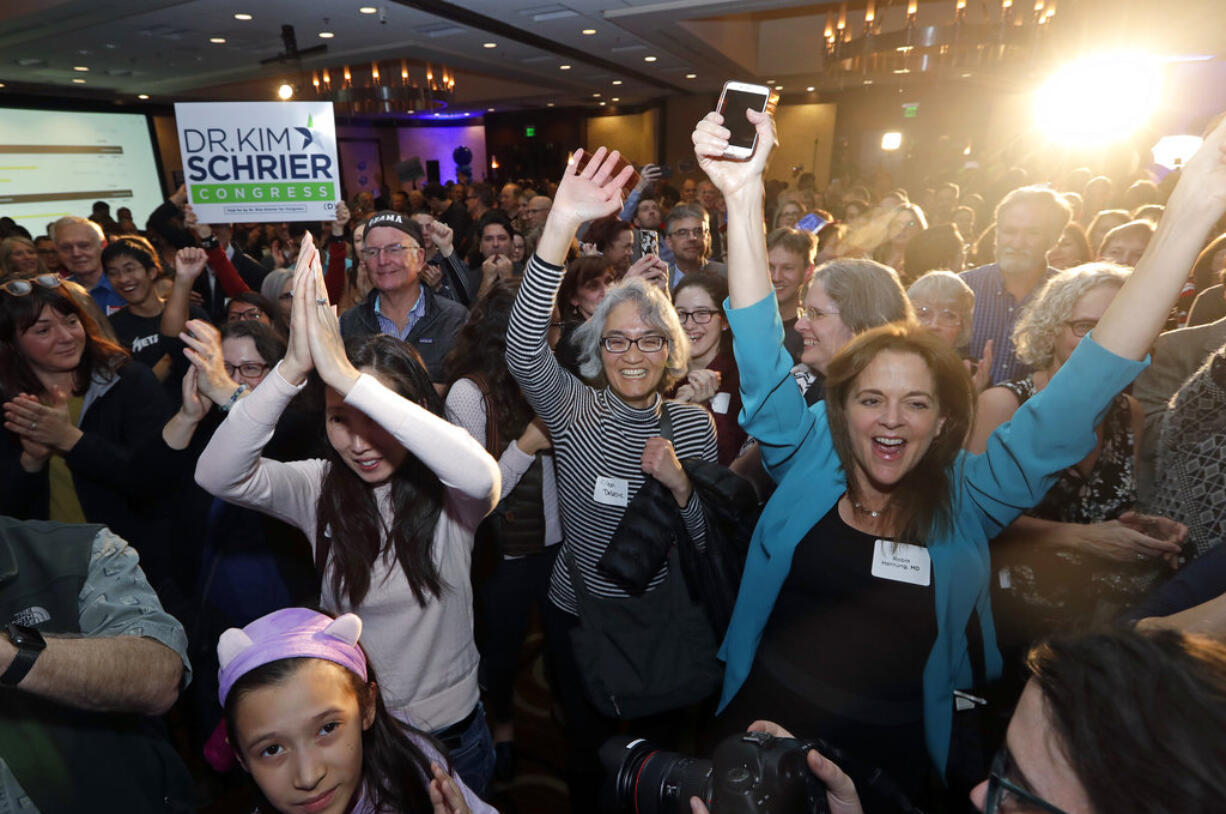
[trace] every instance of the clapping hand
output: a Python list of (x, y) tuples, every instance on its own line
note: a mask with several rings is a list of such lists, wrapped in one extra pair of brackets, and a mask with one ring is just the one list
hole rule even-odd
[(675, 400), (699, 404), (707, 403), (717, 392), (721, 382), (721, 376), (719, 372), (707, 369), (696, 369), (689, 372), (685, 383), (678, 388)]
[(294, 340), (293, 319), (305, 321), (306, 337), (311, 363), (325, 383), (346, 396), (360, 375), (348, 360), (337, 317), (329, 300), (319, 255), (308, 232), (303, 239), (295, 274), (294, 299), (291, 317), (291, 341)]
[(708, 113), (697, 125), (691, 136), (700, 168), (725, 196), (730, 196), (760, 182), (770, 153), (777, 144), (773, 115), (768, 112), (760, 112), (748, 109), (743, 113), (729, 110), (729, 115), (746, 115), (757, 131), (757, 141), (754, 151), (747, 160), (724, 158), (724, 151), (728, 148), (731, 132), (724, 126), (724, 117), (715, 112)]
[(52, 452), (67, 453), (82, 436), (82, 432), (71, 422), (68, 412), (68, 394), (59, 388), (54, 388), (45, 396), (50, 403), (44, 403), (33, 395), (22, 393), (3, 405), (5, 429), (17, 435), (22, 446), (23, 467), (29, 464), (30, 471), (40, 469)]
[(193, 319), (186, 322), (184, 331), (179, 334), (179, 338), (184, 344), (183, 354), (192, 365), (192, 369), (198, 373), (197, 386), (198, 390), (214, 403), (221, 403), (229, 399), (238, 385), (226, 371), (219, 331), (206, 320)]

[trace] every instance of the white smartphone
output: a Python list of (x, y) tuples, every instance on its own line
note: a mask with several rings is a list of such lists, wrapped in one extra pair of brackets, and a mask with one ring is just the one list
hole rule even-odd
[(752, 155), (756, 143), (757, 133), (753, 124), (749, 122), (744, 113), (747, 108), (761, 112), (766, 110), (772, 93), (771, 88), (765, 85), (729, 81), (724, 84), (716, 110), (724, 117), (724, 126), (731, 131), (729, 145), (724, 153), (725, 157), (744, 159)]

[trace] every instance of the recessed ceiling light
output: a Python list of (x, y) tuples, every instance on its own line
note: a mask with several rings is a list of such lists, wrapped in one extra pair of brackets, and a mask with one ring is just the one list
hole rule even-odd
[(871, 85), (873, 84), (873, 80), (869, 79), (865, 79), (863, 82), (864, 85)]
[(249, 21), (253, 19), (251, 14), (245, 13), (234, 13), (234, 19), (241, 21)]
[(497, 47), (497, 43), (493, 42), (483, 42), (483, 47), (488, 49), (492, 49)]
[(697, 74), (693, 73), (687, 73), (685, 76), (686, 79), (691, 79), (689, 80), (695, 79), (697, 78)]
[(554, 102), (550, 102), (546, 104), (547, 107), (551, 107), (551, 108), (555, 106), (555, 104)]
[(85, 84), (87, 80), (79, 78), (74, 78), (71, 82), (78, 84)]
[(595, 92), (592, 94), (593, 98), (598, 98), (602, 96), (602, 94), (598, 92)]
[(378, 8), (371, 6), (364, 6), (359, 8), (359, 12), (363, 14), (374, 14), (378, 12)]
[(294, 96), (294, 87), (288, 83), (281, 83), (277, 90), (277, 96), (283, 100), (288, 100)]
[(586, 28), (581, 31), (582, 35), (589, 36), (594, 35), (598, 32), (593, 28)]
[(150, 98), (148, 94), (139, 94), (137, 99), (143, 100), (147, 100)]
[(91, 69), (87, 66), (74, 66), (72, 70), (79, 72), (87, 72)]
[(612, 97), (611, 100), (613, 102), (618, 102), (620, 101), (620, 97)]
[(623, 80), (617, 79), (619, 80), (613, 80), (611, 84), (615, 86), (619, 86), (623, 84)]
[(606, 106), (607, 103), (603, 101), (601, 101), (600, 103), (599, 101), (599, 106)]
[(644, 61), (649, 63), (657, 61), (657, 57), (653, 55), (649, 55), (644, 57)]
[(319, 38), (328, 39), (334, 38), (335, 34), (329, 31), (323, 31), (318, 34)]
[(969, 78), (973, 75), (970, 73), (963, 73), (962, 75), (961, 73), (961, 78)]
[(496, 108), (492, 107), (488, 107), (490, 108), (487, 108), (487, 112), (494, 112)]
[(775, 88), (776, 91), (780, 91), (783, 90), (783, 86), (781, 85), (777, 85)]
[(807, 86), (806, 91), (811, 93), (815, 91), (815, 86)]
[(571, 70), (572, 66), (568, 64), (563, 64), (559, 66), (559, 69), (564, 71), (569, 70)]
[(773, 85), (775, 84), (775, 80), (773, 79), (769, 79), (765, 81), (767, 85)]
[(6, 87), (5, 83), (0, 82), (0, 88), (2, 88)]
[(224, 44), (226, 41), (226, 39), (222, 37), (211, 37), (209, 40), (210, 43), (217, 44)]

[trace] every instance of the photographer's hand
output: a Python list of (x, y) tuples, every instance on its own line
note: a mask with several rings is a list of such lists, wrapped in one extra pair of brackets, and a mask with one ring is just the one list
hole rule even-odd
[[(863, 809), (853, 781), (832, 761), (822, 755), (816, 749), (811, 749), (806, 756), (807, 763), (810, 769), (827, 787), (827, 798), (830, 814), (863, 814)], [(758, 720), (750, 724), (746, 731), (763, 732), (777, 738), (794, 738), (792, 734), (779, 724), (770, 721)], [(695, 814), (705, 814), (706, 809), (696, 798), (692, 798), (691, 807)], [(696, 801), (702, 810), (693, 806)]]

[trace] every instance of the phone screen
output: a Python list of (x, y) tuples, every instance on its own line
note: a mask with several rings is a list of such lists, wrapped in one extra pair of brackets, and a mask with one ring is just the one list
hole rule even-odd
[(746, 117), (744, 111), (748, 108), (758, 111), (764, 110), (768, 100), (768, 94), (754, 93), (728, 89), (723, 96), (724, 103), (723, 108), (719, 111), (724, 118), (724, 126), (732, 132), (728, 143), (732, 146), (748, 149), (753, 148), (756, 132), (755, 128)]

